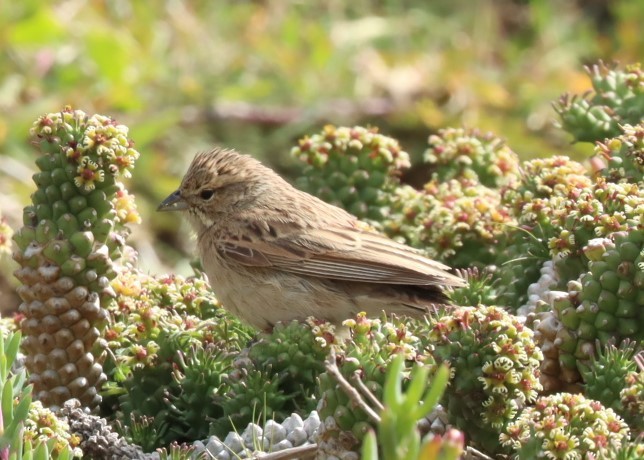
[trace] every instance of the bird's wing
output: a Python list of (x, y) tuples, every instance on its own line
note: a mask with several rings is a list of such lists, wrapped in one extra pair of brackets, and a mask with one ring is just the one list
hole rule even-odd
[[(297, 274), (341, 280), (388, 284), (460, 286), (465, 284), (464, 280), (447, 272), (448, 267), (424, 257), (416, 250), (376, 233), (349, 226), (321, 229), (310, 229), (293, 231), (282, 233), (264, 224), (264, 232), (255, 224), (253, 229), (255, 234), (261, 233), (261, 237), (241, 238), (230, 236), (217, 241), (216, 246), (221, 256), (247, 266), (262, 267), (270, 267)], [(254, 232), (243, 232), (247, 235)]]

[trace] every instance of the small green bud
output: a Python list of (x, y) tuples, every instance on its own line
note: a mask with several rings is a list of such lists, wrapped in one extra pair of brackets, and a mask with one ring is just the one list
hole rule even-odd
[(73, 183), (69, 182), (64, 183), (60, 185), (61, 196), (63, 200), (67, 200), (67, 201), (77, 195), (76, 188)]
[(86, 267), (86, 262), (84, 258), (73, 254), (70, 258), (61, 265), (61, 270), (63, 275), (72, 277), (82, 272)]
[(53, 221), (49, 220), (43, 219), (38, 224), (36, 228), (36, 241), (41, 244), (44, 244), (55, 239), (58, 233), (58, 229), (56, 225)]
[(72, 165), (68, 164), (63, 168), (67, 181), (73, 182), (77, 174), (77, 168)]
[(60, 230), (65, 236), (70, 235), (80, 230), (80, 226), (78, 221), (75, 216), (69, 213), (67, 213), (58, 218), (56, 222)]
[(619, 284), (620, 280), (616, 272), (612, 271), (607, 271), (602, 274), (599, 278), (600, 283), (603, 289), (613, 292), (617, 291)]
[(633, 301), (620, 298), (617, 308), (615, 312), (615, 316), (622, 318), (636, 318), (639, 311), (638, 304)]
[(38, 220), (35, 208), (34, 206), (26, 206), (23, 210), (23, 225), (25, 226), (29, 226), (33, 227), (37, 224)]
[(45, 192), (42, 188), (38, 188), (32, 195), (31, 198), (34, 204), (48, 204), (48, 200), (47, 196)]
[(50, 155), (45, 155), (38, 157), (35, 161), (36, 164), (41, 171), (51, 171), (55, 166), (55, 164), (54, 157)]
[(105, 243), (110, 233), (114, 229), (114, 224), (113, 220), (109, 219), (103, 219), (93, 226), (92, 231), (95, 237), (96, 242)]
[(94, 235), (88, 231), (82, 232), (77, 232), (72, 235), (69, 239), (74, 249), (75, 253), (81, 257), (85, 258), (92, 252), (94, 241)]
[(67, 261), (68, 261), (71, 253), (71, 248), (69, 242), (65, 240), (55, 240), (50, 242), (43, 248), (43, 253), (46, 257), (60, 266)]
[(614, 331), (617, 321), (616, 317), (612, 314), (606, 313), (607, 312), (600, 311), (597, 316), (595, 320), (594, 325), (598, 330), (602, 330), (608, 332)]
[(87, 207), (87, 198), (83, 196), (75, 196), (68, 201), (70, 211), (75, 214), (79, 214), (82, 211)]
[(61, 194), (59, 188), (55, 185), (49, 185), (45, 190), (45, 192), (47, 199), (49, 203), (53, 203), (61, 199)]
[(62, 185), (63, 183), (68, 182), (64, 169), (59, 167), (59, 168), (54, 169), (51, 174), (52, 179), (54, 184), (58, 186)]
[(618, 334), (622, 337), (631, 337), (635, 336), (638, 332), (639, 328), (639, 322), (629, 318), (626, 319), (618, 318), (617, 325), (617, 330)]
[(102, 217), (109, 213), (113, 209), (113, 205), (103, 190), (94, 190), (88, 197), (88, 201), (89, 205), (95, 209), (98, 215), (98, 216)]
[(79, 213), (77, 217), (80, 222), (84, 226), (88, 228), (92, 227), (96, 222), (98, 218), (96, 210), (92, 208), (88, 207)]
[(51, 219), (52, 215), (52, 210), (50, 206), (45, 204), (41, 204), (37, 205), (35, 210), (38, 221), (42, 220)]
[(69, 212), (68, 206), (67, 205), (64, 201), (60, 200), (58, 201), (57, 201), (52, 205), (52, 209), (53, 219), (56, 220), (65, 214)]
[(34, 174), (32, 177), (37, 186), (43, 188), (47, 186), (52, 184), (52, 178), (50, 173), (48, 172), (41, 172)]
[(13, 237), (14, 240), (20, 249), (23, 250), (33, 241), (36, 239), (36, 232), (34, 228), (30, 226), (24, 226), (15, 233)]

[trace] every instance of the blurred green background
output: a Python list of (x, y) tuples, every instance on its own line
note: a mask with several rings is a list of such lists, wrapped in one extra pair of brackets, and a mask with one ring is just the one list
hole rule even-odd
[[(30, 201), (35, 153), (28, 140), (28, 129), (39, 115), (60, 110), (66, 103), (90, 113), (109, 115), (130, 127), (130, 133), (142, 155), (128, 186), (135, 195), (144, 222), (134, 232), (131, 243), (139, 250), (142, 267), (154, 273), (172, 270), (189, 275), (192, 249), (188, 228), (175, 216), (153, 212), (158, 202), (175, 188), (195, 152), (220, 144), (242, 150), (268, 162), (290, 178), (298, 175), (298, 166), (288, 153), (302, 135), (317, 132), (327, 123), (339, 125), (370, 124), (399, 139), (412, 158), (420, 158), (429, 134), (442, 127), (462, 125), (490, 130), (503, 137), (522, 158), (562, 153), (581, 158), (593, 146), (575, 145), (556, 129), (551, 102), (564, 92), (579, 93), (591, 88), (582, 66), (598, 61), (641, 62), (644, 52), (644, 2), (629, 0), (497, 0), (442, 0), (268, 1), (219, 0), (3, 1), (0, 5), (0, 211), (14, 228), (20, 227), (22, 207)], [(18, 304), (10, 294), (12, 261), (4, 255), (0, 291), (5, 308)]]

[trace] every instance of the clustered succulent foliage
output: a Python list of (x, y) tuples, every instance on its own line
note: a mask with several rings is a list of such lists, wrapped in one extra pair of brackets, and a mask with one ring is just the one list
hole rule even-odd
[(128, 176), (139, 154), (127, 137), (128, 129), (110, 118), (98, 115), (89, 117), (81, 111), (67, 107), (59, 113), (42, 116), (32, 125), (31, 136), (41, 155), (35, 161), (40, 171), (33, 176), (37, 189), (32, 196), (32, 204), (24, 209), (23, 226), (14, 237), (18, 247), (13, 256), (21, 267), (14, 273), (22, 284), (17, 290), (23, 301), (19, 311), (26, 316), (21, 326), (24, 336), (22, 345), (26, 352), (26, 364), (36, 397), (49, 407), (59, 407), (73, 396), (89, 407), (95, 407), (100, 401), (99, 389), (106, 379), (101, 363), (104, 357), (100, 339), (106, 320), (106, 307), (115, 299), (109, 282), (116, 276), (113, 263), (120, 258), (127, 232), (126, 224), (138, 221), (138, 215), (131, 196), (127, 194), (119, 179)]
[(494, 256), (493, 251), (507, 227), (515, 225), (515, 220), (502, 202), (501, 189), (516, 183), (518, 176), (518, 157), (496, 136), (474, 130), (456, 129), (444, 129), (429, 138), (430, 146), (423, 157), (433, 172), (421, 191), (408, 186), (399, 187), (391, 200), (391, 214), (384, 224), (385, 230), (389, 235), (415, 247), (423, 249), (432, 257), (456, 267), (469, 267), (473, 259), (483, 265), (492, 262)]
[(621, 418), (611, 409), (606, 409), (601, 403), (588, 399), (581, 395), (565, 393), (559, 393), (539, 398), (532, 406), (526, 407), (515, 421), (510, 424), (501, 436), (502, 443), (517, 452), (533, 438), (542, 443), (541, 448), (547, 458), (555, 459), (578, 458), (592, 454), (597, 458), (612, 458), (611, 453), (618, 451), (629, 438), (630, 430)]
[(427, 353), (438, 362), (448, 363), (452, 372), (452, 384), (446, 389), (446, 409), (452, 423), (467, 432), (473, 441), (485, 447), (487, 451), (494, 452), (499, 434), (520, 408), (534, 401), (542, 388), (539, 382), (539, 366), (543, 358), (541, 351), (535, 344), (532, 331), (520, 323), (518, 319), (498, 307), (480, 305), (476, 307), (461, 307), (443, 316), (431, 320), (427, 332), (419, 335), (424, 338)]
[[(428, 175), (419, 189), (402, 182), (411, 159), (398, 142), (373, 128), (328, 126), (320, 133), (301, 139), (291, 153), (305, 164), (298, 186), (354, 213), (375, 228), (459, 269), (470, 285), (448, 292), (457, 308), (435, 312), (422, 321), (399, 317), (368, 318), (361, 313), (339, 327), (313, 319), (277, 325), (270, 334), (259, 334), (226, 313), (199, 272), (193, 278), (146, 274), (137, 269), (135, 251), (127, 246), (128, 225), (139, 221), (133, 199), (120, 180), (129, 176), (139, 154), (127, 136), (127, 128), (109, 118), (70, 109), (38, 118), (31, 132), (39, 153), (32, 204), (24, 209), (24, 226), (13, 235), (22, 303), (18, 319), (2, 318), (0, 458), (146, 457), (146, 452), (165, 447), (155, 458), (195, 458), (187, 446), (198, 440), (214, 458), (231, 458), (252, 446), (270, 451), (316, 442), (318, 456), (347, 459), (456, 459), (465, 447), (517, 458), (640, 458), (643, 452), (644, 382), (641, 353), (644, 336), (644, 107), (642, 72), (638, 66), (622, 68), (599, 65), (589, 69), (595, 92), (583, 97), (564, 97), (557, 106), (563, 127), (579, 141), (595, 142), (594, 156), (583, 163), (561, 156), (523, 161), (496, 135), (470, 129), (443, 129), (430, 136), (422, 163)], [(0, 257), (12, 233), (0, 217)], [(21, 340), (17, 327), (22, 330), (23, 367), (18, 352)]]
[(318, 196), (326, 201), (344, 208), (358, 217), (379, 225), (388, 212), (390, 196), (399, 184), (399, 177), (410, 165), (409, 155), (403, 151), (395, 139), (378, 133), (377, 128), (351, 127), (337, 127), (329, 125), (320, 133), (300, 139), (297, 146), (292, 149), (292, 155), (307, 164), (297, 184), (301, 189)]
[(621, 126), (628, 124), (637, 124), (641, 122), (644, 109), (644, 95), (642, 91), (644, 75), (640, 64), (635, 64), (622, 69), (600, 63), (586, 68), (592, 82), (593, 90), (581, 97), (564, 94), (555, 106), (555, 110), (559, 113), (563, 129), (573, 135), (577, 141), (593, 142), (618, 136), (621, 132)]

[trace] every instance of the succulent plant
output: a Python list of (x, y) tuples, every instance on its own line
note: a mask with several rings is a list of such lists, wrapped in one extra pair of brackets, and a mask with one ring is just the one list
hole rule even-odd
[[(430, 368), (417, 364), (412, 370), (406, 392), (402, 392), (404, 363), (402, 355), (397, 355), (393, 361), (388, 365), (382, 403), (372, 409), (378, 421), (377, 438), (374, 431), (367, 432), (362, 448), (362, 460), (404, 460), (433, 459), (456, 460), (464, 451), (464, 434), (452, 428), (442, 435), (428, 434), (422, 440), (418, 425), (437, 405), (448, 382), (449, 372), (446, 366), (439, 368), (430, 379)], [(378, 443), (383, 457), (378, 454)]]
[(79, 439), (70, 430), (65, 421), (54, 414), (51, 410), (44, 408), (39, 401), (32, 401), (32, 385), (25, 385), (27, 380), (26, 371), (18, 362), (18, 353), (21, 337), (20, 332), (10, 332), (0, 335), (0, 393), (1, 397), (0, 420), (0, 458), (6, 459), (65, 460), (82, 456), (83, 452), (78, 447)]
[(615, 460), (639, 460), (644, 457), (644, 440), (642, 436), (637, 437), (634, 441), (626, 442), (619, 448), (612, 449), (605, 458), (611, 458)]
[[(513, 209), (515, 215), (522, 216), (525, 205), (533, 202), (540, 203), (539, 199), (549, 199), (553, 197), (566, 197), (584, 189), (590, 188), (593, 183), (586, 168), (581, 164), (565, 156), (554, 156), (546, 158), (539, 158), (523, 162), (520, 167), (520, 181), (516, 187), (509, 187), (503, 190), (503, 200), (505, 204)], [(530, 209), (530, 213), (526, 218), (525, 224), (531, 221), (539, 222), (543, 212), (539, 207), (533, 205)], [(545, 205), (543, 210), (547, 211)]]
[(497, 269), (494, 274), (494, 278), (498, 281), (497, 303), (506, 306), (512, 311), (516, 312), (530, 300), (528, 290), (530, 285), (536, 283), (539, 279), (541, 271), (550, 258), (543, 226), (538, 225), (523, 225), (513, 229), (508, 229), (496, 258)]
[(222, 386), (223, 377), (229, 373), (235, 355), (245, 346), (251, 336), (250, 332), (222, 309), (202, 277), (185, 278), (178, 276), (148, 276), (131, 267), (119, 270), (112, 286), (117, 295), (115, 304), (109, 310), (112, 320), (104, 335), (112, 355), (105, 365), (111, 380), (106, 390), (124, 420), (125, 430), (133, 430), (133, 423), (140, 424), (147, 417), (143, 431), (151, 432), (148, 450), (178, 440), (190, 440), (207, 436), (214, 420), (225, 415), (217, 399), (226, 390)]
[(70, 431), (80, 439), (80, 446), (85, 458), (104, 459), (125, 458), (134, 460), (155, 459), (159, 458), (145, 455), (140, 447), (128, 443), (126, 439), (115, 432), (106, 419), (88, 413), (81, 406), (80, 402), (76, 399), (71, 399), (66, 402), (62, 408), (60, 413), (70, 426)]
[[(500, 266), (498, 277), (501, 281), (500, 299), (514, 309), (527, 302), (527, 286), (537, 281), (539, 273), (534, 264), (541, 268), (546, 261), (554, 260), (558, 282), (555, 287), (560, 290), (565, 289), (568, 282), (576, 279), (587, 270), (588, 259), (582, 250), (592, 238), (606, 237), (616, 232), (642, 229), (642, 216), (644, 212), (644, 188), (634, 183), (610, 183), (600, 176), (593, 179), (575, 173), (574, 163), (559, 161), (555, 163), (559, 172), (552, 171), (549, 167), (538, 174), (539, 168), (530, 167), (535, 173), (530, 181), (532, 185), (523, 190), (521, 186), (515, 191), (506, 193), (504, 198), (518, 216), (519, 227), (507, 236), (507, 245), (495, 262)], [(530, 276), (524, 276), (519, 288), (510, 282), (525, 268)], [(566, 177), (572, 178), (566, 183)]]
[(430, 319), (426, 333), (419, 335), (425, 343), (425, 351), (439, 363), (448, 363), (452, 373), (452, 381), (445, 394), (444, 403), (451, 423), (466, 431), (474, 442), (490, 452), (494, 452), (498, 446), (495, 440), (507, 424), (511, 421), (522, 406), (535, 400), (541, 388), (539, 381), (539, 365), (544, 356), (535, 344), (532, 331), (520, 323), (517, 319), (500, 308), (492, 306), (461, 307), (441, 317)]
[(66, 455), (68, 451), (75, 457), (80, 457), (84, 454), (79, 447), (80, 443), (80, 438), (71, 432), (69, 425), (66, 420), (60, 418), (53, 412), (49, 409), (44, 407), (40, 401), (33, 401), (30, 406), (29, 413), (24, 425), (23, 439), (33, 445), (44, 443), (50, 445), (49, 452), (50, 458), (55, 459), (59, 458), (61, 454)]
[(237, 430), (249, 424), (272, 419), (282, 420), (289, 414), (285, 408), (290, 396), (281, 389), (284, 378), (271, 373), (270, 369), (258, 369), (251, 363), (244, 360), (243, 364), (237, 364), (225, 377), (225, 385), (221, 390), (221, 397), (216, 399), (223, 409), (223, 416), (213, 422), (211, 432), (217, 435), (222, 436), (232, 430)]
[[(362, 312), (354, 319), (345, 321), (344, 325), (349, 328), (351, 339), (337, 353), (335, 362), (341, 374), (349, 383), (366, 387), (377, 399), (382, 400), (387, 367), (398, 354), (405, 357), (402, 376), (407, 376), (414, 362), (422, 359), (417, 352), (418, 338), (411, 333), (405, 323), (394, 318), (390, 320), (369, 319)], [(365, 435), (375, 427), (367, 414), (353, 402), (331, 373), (328, 370), (320, 375), (318, 412), (320, 416), (321, 424), (317, 441), (321, 455), (335, 455), (349, 451), (358, 452)]]
[(613, 458), (610, 453), (628, 441), (630, 430), (621, 418), (611, 409), (607, 409), (600, 403), (580, 395), (565, 393), (559, 393), (539, 398), (534, 404), (523, 409), (517, 419), (508, 424), (499, 438), (502, 444), (517, 453), (526, 442), (535, 437), (542, 441), (536, 458), (564, 459), (583, 458)]
[(578, 281), (569, 284), (572, 305), (557, 310), (562, 323), (571, 333), (571, 339), (559, 347), (566, 351), (571, 360), (587, 360), (593, 355), (596, 339), (603, 345), (615, 340), (617, 344), (628, 338), (637, 341), (644, 339), (644, 312), (641, 307), (644, 302), (644, 230), (633, 229), (628, 232), (618, 232), (613, 234), (614, 243), (608, 240), (602, 245), (587, 244), (584, 252), (589, 261), (587, 266), (589, 271), (583, 274)]
[(69, 398), (76, 397), (89, 407), (94, 407), (100, 402), (99, 389), (106, 379), (101, 363), (104, 357), (100, 337), (108, 316), (106, 308), (113, 300), (114, 294), (108, 283), (115, 277), (114, 262), (119, 258), (127, 232), (126, 225), (137, 218), (132, 197), (124, 198), (120, 177), (128, 177), (138, 154), (127, 137), (128, 129), (110, 118), (99, 115), (87, 116), (84, 112), (66, 107), (63, 111), (42, 116), (32, 126), (31, 135), (42, 155), (35, 161), (40, 170), (33, 177), (38, 189), (32, 195), (33, 205), (25, 207), (23, 215), (24, 226), (13, 236), (18, 246), (13, 256), (20, 266), (14, 273), (22, 284), (17, 290), (23, 301), (19, 311), (26, 316), (21, 326), (24, 335), (23, 348), (27, 356), (26, 363), (34, 389), (34, 396), (46, 406), (56, 408)]
[(294, 321), (287, 323), (278, 323), (269, 335), (261, 338), (250, 346), (249, 355), (256, 368), (267, 371), (274, 375), (277, 380), (281, 382), (280, 389), (290, 397), (285, 411), (303, 411), (309, 412), (316, 408), (317, 402), (314, 397), (319, 374), (324, 371), (324, 361), (331, 347), (337, 345), (338, 340), (335, 336), (334, 326), (328, 323), (310, 318), (304, 322)]
[(561, 319), (558, 312), (573, 308), (573, 303), (568, 292), (560, 291), (549, 291), (548, 296), (548, 301), (537, 302), (537, 309), (532, 326), (535, 332), (535, 339), (542, 351), (544, 358), (540, 367), (541, 372), (540, 381), (545, 392), (551, 393), (559, 391), (580, 392), (581, 375), (577, 367), (575, 358), (569, 353), (569, 349), (574, 349), (574, 335), (566, 328)]
[(448, 128), (439, 130), (437, 134), (429, 136), (429, 147), (424, 154), (424, 161), (432, 166), (432, 179), (439, 181), (446, 181), (452, 179), (474, 181), (491, 188), (495, 188), (511, 186), (519, 180), (519, 160), (517, 155), (506, 145), (504, 141), (490, 132), (484, 133), (476, 129)]
[(499, 303), (506, 305), (515, 312), (528, 302), (528, 289), (530, 285), (537, 282), (544, 264), (553, 259), (547, 242), (556, 232), (553, 216), (555, 210), (566, 197), (574, 196), (592, 185), (592, 181), (583, 165), (562, 156), (555, 156), (544, 159), (536, 159), (524, 162), (521, 166), (521, 179), (517, 186), (504, 189), (502, 201), (516, 219), (517, 225), (513, 227), (506, 227), (495, 262), (498, 267), (496, 277), (499, 281)]
[(431, 181), (425, 184), (423, 192), (418, 192), (405, 188), (391, 197), (391, 215), (384, 223), (385, 230), (392, 238), (401, 237), (406, 243), (425, 250), (432, 257), (456, 267), (469, 267), (473, 261), (483, 265), (494, 258), (497, 242), (507, 225), (514, 225), (508, 211), (501, 204), (501, 195), (497, 190), (486, 187), (474, 181), (465, 179), (457, 180), (453, 179), (445, 182)]
[(637, 368), (636, 364), (633, 360), (636, 346), (634, 342), (625, 341), (618, 347), (610, 343), (598, 346), (595, 354), (588, 365), (580, 368), (584, 383), (584, 393), (587, 398), (601, 402), (604, 406), (613, 410), (623, 416), (623, 408), (621, 403), (620, 394), (627, 384), (625, 378)]
[(297, 146), (292, 149), (291, 154), (307, 164), (297, 182), (298, 187), (328, 202), (342, 207), (351, 213), (376, 225), (387, 215), (388, 195), (399, 183), (399, 177), (403, 171), (410, 166), (409, 156), (401, 148), (396, 140), (378, 133), (377, 128), (351, 127), (336, 127), (328, 124), (320, 133), (300, 139)]
[(620, 126), (623, 132), (618, 136), (613, 138), (607, 139), (603, 142), (597, 142), (595, 149), (595, 158), (598, 158), (603, 164), (599, 165), (601, 168), (599, 173), (610, 181), (615, 182), (624, 182), (642, 183), (644, 180), (644, 121), (636, 125), (626, 125)]
[(639, 64), (629, 66), (623, 69), (601, 63), (586, 68), (592, 83), (593, 91), (580, 97), (567, 94), (563, 95), (555, 105), (555, 109), (560, 116), (563, 129), (573, 135), (576, 141), (593, 142), (620, 135), (620, 125), (640, 123), (644, 116), (644, 73), (641, 69)]
[(207, 438), (211, 431), (211, 424), (216, 420), (224, 416), (224, 410), (218, 398), (225, 388), (222, 384), (232, 366), (233, 354), (220, 350), (214, 343), (206, 346), (193, 346), (183, 352), (179, 351), (173, 371), (174, 384), (170, 386), (163, 401), (168, 405), (167, 416), (163, 422), (168, 426), (168, 431), (163, 440), (170, 439), (174, 441), (187, 442), (197, 439)]
[(476, 267), (473, 267), (466, 270), (464, 269), (458, 270), (460, 276), (467, 281), (467, 285), (452, 289), (447, 291), (451, 302), (455, 305), (460, 306), (485, 305), (491, 306), (495, 304), (497, 300), (497, 288), (498, 282), (494, 278), (492, 272), (486, 268), (481, 270)]
[(629, 424), (633, 432), (641, 436), (644, 431), (644, 369), (628, 373), (624, 379), (624, 386), (620, 393), (620, 399), (622, 411), (621, 413)]

